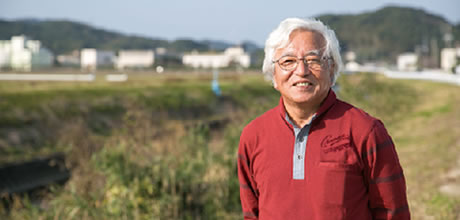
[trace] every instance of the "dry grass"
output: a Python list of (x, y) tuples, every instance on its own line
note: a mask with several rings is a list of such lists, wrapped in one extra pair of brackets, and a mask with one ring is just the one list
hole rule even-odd
[[(452, 169), (459, 169), (457, 162), (460, 158), (460, 95), (460, 87), (443, 84), (420, 82), (415, 83), (407, 81), (406, 83), (411, 83), (416, 89), (421, 99), (413, 111), (406, 119), (390, 128), (390, 132), (392, 132), (399, 151), (402, 163), (405, 169), (405, 173), (407, 180), (409, 200), (414, 219), (450, 219), (454, 220), (460, 217), (460, 198), (449, 197), (440, 193), (439, 189), (442, 185), (447, 183), (447, 179), (443, 176)], [(453, 181), (460, 186), (460, 178)]]

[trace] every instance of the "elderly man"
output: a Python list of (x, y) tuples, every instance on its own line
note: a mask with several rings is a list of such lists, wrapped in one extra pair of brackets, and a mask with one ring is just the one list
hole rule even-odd
[(291, 220), (304, 219), (312, 220), (317, 219), (331, 220), (340, 219), (358, 220), (379, 219), (410, 219), (404, 175), (393, 143), (382, 122), (359, 109), (338, 99), (331, 89), (342, 66), (339, 50), (339, 44), (333, 31), (318, 20), (290, 18), (283, 21), (270, 35), (266, 42), (263, 69), (264, 73), (272, 77), (274, 86), (281, 94), (279, 105), (260, 116), (248, 124), (241, 133), (238, 155), (238, 175), (240, 183), (240, 196), (245, 219), (287, 219)]

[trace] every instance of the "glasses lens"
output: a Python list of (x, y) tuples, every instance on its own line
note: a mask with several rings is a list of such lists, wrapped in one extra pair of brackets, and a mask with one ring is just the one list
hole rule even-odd
[(322, 69), (322, 65), (320, 60), (318, 59), (314, 59), (312, 60), (307, 60), (307, 62), (306, 62), (309, 68), (309, 69), (314, 70), (316, 70), (317, 71)]
[(281, 68), (285, 70), (290, 70), (294, 69), (297, 65), (297, 59), (294, 57), (282, 57), (278, 62)]

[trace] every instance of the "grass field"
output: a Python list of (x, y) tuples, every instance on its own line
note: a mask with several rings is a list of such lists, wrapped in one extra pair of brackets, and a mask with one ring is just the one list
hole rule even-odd
[[(72, 178), (63, 186), (54, 186), (43, 192), (39, 204), (26, 197), (16, 197), (10, 201), (11, 210), (0, 209), (0, 218), (19, 219), (242, 219), (239, 201), (239, 189), (236, 173), (236, 153), (240, 132), (246, 123), (278, 103), (279, 95), (259, 73), (234, 74), (230, 72), (223, 72), (219, 78), (223, 96), (216, 98), (209, 87), (213, 74), (192, 72), (187, 74), (180, 73), (157, 75), (150, 73), (133, 73), (126, 83), (110, 83), (100, 80), (90, 83), (24, 82), (0, 82), (0, 163), (16, 162), (57, 152), (65, 152), (67, 159), (67, 166), (72, 169)], [(460, 184), (460, 177), (445, 176), (452, 170), (460, 168), (460, 87), (444, 84), (422, 81), (388, 79), (374, 74), (342, 75), (339, 80), (339, 97), (382, 119), (394, 140), (406, 175), (410, 207), (414, 219), (458, 219), (460, 215), (460, 198), (447, 196), (438, 190), (445, 184)]]

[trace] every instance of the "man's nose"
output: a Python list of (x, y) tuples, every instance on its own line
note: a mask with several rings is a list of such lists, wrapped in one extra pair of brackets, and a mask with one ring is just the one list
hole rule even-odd
[(294, 73), (301, 76), (310, 74), (310, 70), (306, 64), (305, 65), (304, 60), (297, 60), (298, 63), (297, 64), (296, 68), (294, 69)]

